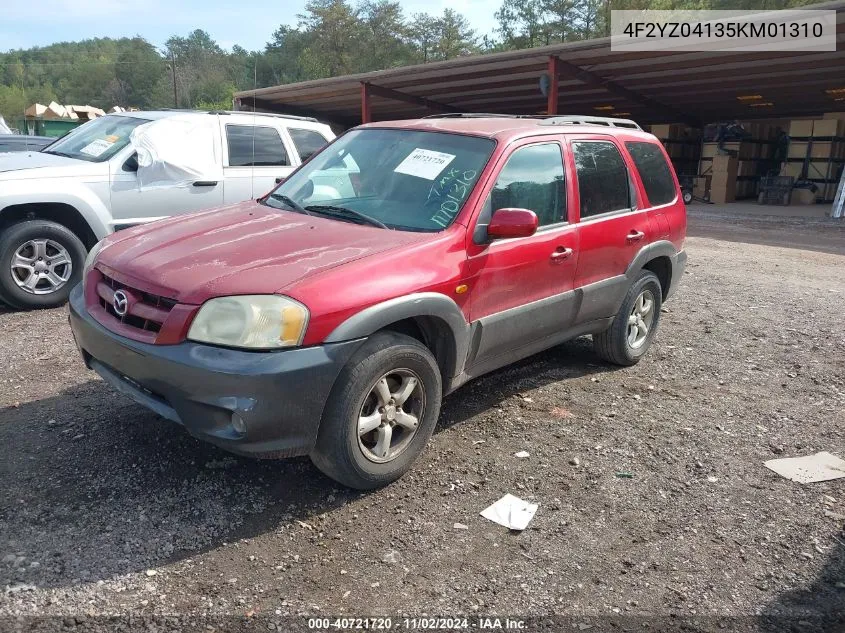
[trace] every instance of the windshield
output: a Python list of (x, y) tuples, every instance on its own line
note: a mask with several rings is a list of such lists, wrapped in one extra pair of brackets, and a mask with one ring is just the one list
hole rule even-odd
[(423, 231), (440, 231), (452, 223), (475, 185), (495, 146), (494, 140), (446, 133), (391, 129), (365, 129), (350, 132), (319, 153), (264, 200), (269, 206), (328, 216), (336, 219), (402, 230)]
[(85, 123), (50, 145), (44, 152), (92, 162), (102, 162), (108, 160), (128, 144), (130, 135), (133, 129), (150, 121), (141, 118), (110, 115)]

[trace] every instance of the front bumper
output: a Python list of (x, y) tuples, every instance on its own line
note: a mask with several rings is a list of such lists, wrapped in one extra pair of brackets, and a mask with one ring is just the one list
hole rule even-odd
[[(309, 453), (314, 445), (325, 402), (341, 369), (363, 340), (350, 341), (305, 348), (266, 352), (233, 350), (186, 341), (175, 345), (154, 345), (131, 340), (108, 331), (86, 312), (81, 284), (70, 293), (69, 320), (77, 344), (88, 367), (94, 370), (115, 389), (162, 416), (183, 425), (191, 434), (235, 453), (264, 457), (287, 457)], [(239, 434), (232, 425), (232, 415), (239, 415), (247, 431)]]

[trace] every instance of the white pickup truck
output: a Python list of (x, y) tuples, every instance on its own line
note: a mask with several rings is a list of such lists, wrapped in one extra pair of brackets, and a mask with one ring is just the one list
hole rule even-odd
[[(114, 114), (86, 123), (39, 152), (0, 153), (0, 299), (14, 308), (24, 309), (56, 306), (65, 302), (72, 286), (80, 280), (87, 251), (98, 241), (115, 230), (177, 214), (236, 203), (265, 194), (304, 161), (335, 137), (329, 126), (308, 118), (247, 112), (210, 112), (157, 111)], [(215, 178), (147, 187), (141, 186), (136, 148), (129, 140), (133, 130), (149, 122), (174, 117), (207, 117), (215, 118), (210, 137), (218, 164)]]

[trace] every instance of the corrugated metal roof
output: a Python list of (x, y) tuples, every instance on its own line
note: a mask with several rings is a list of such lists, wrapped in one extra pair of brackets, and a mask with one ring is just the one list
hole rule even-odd
[[(702, 122), (728, 118), (748, 119), (819, 114), (826, 111), (845, 110), (845, 103), (824, 91), (845, 87), (845, 50), (826, 52), (691, 52), (680, 50), (657, 52), (611, 52), (609, 38), (591, 40), (499, 53), (263, 88), (235, 94), (242, 106), (275, 111), (306, 114), (349, 125), (361, 122), (361, 83), (399, 92), (419, 100), (428, 99), (458, 110), (528, 114), (545, 113), (546, 101), (539, 88), (540, 77), (547, 72), (550, 55), (562, 60), (558, 113), (601, 114), (624, 113), (642, 123), (676, 120), (678, 111)], [(424, 105), (396, 100), (375, 92), (371, 97), (372, 120), (414, 118), (433, 111)], [(812, 6), (837, 11), (837, 47), (842, 50), (845, 39), (845, 0)], [(736, 98), (748, 94), (760, 94), (772, 107), (751, 107)], [(599, 106), (614, 106), (612, 111), (596, 111)]]

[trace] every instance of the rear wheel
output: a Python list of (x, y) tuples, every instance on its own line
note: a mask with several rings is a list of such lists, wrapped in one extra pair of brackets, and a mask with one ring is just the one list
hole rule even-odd
[(657, 276), (649, 270), (643, 270), (631, 286), (610, 328), (601, 333), (593, 335), (594, 350), (602, 359), (618, 365), (627, 366), (636, 364), (649, 348), (658, 327), (662, 302), (662, 290)]
[(341, 372), (327, 403), (315, 448), (311, 455), (312, 462), (328, 476), (349, 487), (364, 490), (381, 487), (397, 479), (408, 470), (424, 448), (435, 427), (440, 408), (442, 389), (438, 366), (430, 351), (416, 339), (393, 332), (381, 332), (371, 337), (353, 356)]
[(13, 225), (4, 230), (0, 239), (0, 297), (11, 306), (19, 309), (48, 308), (59, 306), (66, 301), (73, 286), (81, 280), (86, 250), (80, 239), (69, 229), (57, 223), (44, 220), (28, 220)]

